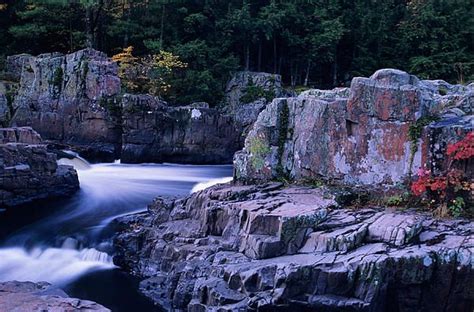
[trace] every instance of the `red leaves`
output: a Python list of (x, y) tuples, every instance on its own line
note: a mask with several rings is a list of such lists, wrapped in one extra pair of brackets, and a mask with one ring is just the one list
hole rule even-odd
[(451, 157), (456, 160), (461, 160), (468, 159), (474, 156), (474, 131), (469, 133), (465, 136), (465, 138), (458, 142), (453, 144), (449, 144), (447, 148), (447, 155)]
[(445, 177), (430, 177), (429, 175), (425, 175), (418, 178), (417, 181), (413, 182), (411, 186), (411, 189), (414, 195), (420, 196), (429, 189), (429, 190), (440, 193), (441, 195), (445, 195), (444, 194), (449, 185), (449, 180)]
[[(448, 191), (456, 193), (459, 190), (464, 188), (465, 181), (464, 173), (460, 170), (452, 168), (449, 168), (444, 176), (433, 177), (429, 170), (420, 168), (418, 172), (418, 179), (412, 183), (411, 190), (415, 196), (422, 196), (425, 192), (430, 191), (437, 193), (441, 198), (445, 198)], [(453, 144), (449, 144), (447, 148), (447, 155), (455, 160), (465, 160), (474, 157), (474, 132), (470, 132), (460, 141)]]

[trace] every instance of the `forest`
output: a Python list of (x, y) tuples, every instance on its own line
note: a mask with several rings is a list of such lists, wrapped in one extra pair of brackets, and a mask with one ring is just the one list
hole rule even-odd
[(119, 54), (128, 47), (133, 47), (133, 58), (165, 53), (182, 66), (175, 66), (169, 80), (169, 88), (160, 95), (171, 103), (185, 104), (195, 101), (206, 101), (213, 105), (218, 105), (231, 73), (238, 70), (264, 71), (281, 75), (286, 86), (297, 89), (310, 87), (329, 88), (348, 85), (352, 77), (369, 75), (379, 68), (389, 67), (401, 69), (426, 79), (444, 79), (449, 82), (466, 84), (474, 79), (474, 8), (472, 0), (303, 0), (297, 1), (263, 0), (60, 0), (0, 1), (0, 72), (4, 66), (6, 56), (21, 53), (39, 54), (56, 51), (66, 53), (89, 47), (105, 52), (110, 56)]

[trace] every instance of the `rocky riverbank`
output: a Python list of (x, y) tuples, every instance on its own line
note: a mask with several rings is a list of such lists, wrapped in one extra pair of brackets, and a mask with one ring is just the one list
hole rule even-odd
[(27, 204), (39, 200), (70, 196), (76, 192), (79, 188), (79, 182), (76, 170), (72, 166), (58, 165), (56, 159), (56, 154), (49, 152), (46, 145), (42, 144), (41, 136), (30, 128), (0, 128), (0, 208), (7, 208)]
[(213, 187), (184, 199), (174, 200), (159, 198), (149, 206), (149, 212), (120, 218), (118, 224), (121, 231), (114, 241), (119, 254), (114, 258), (117, 264), (144, 278), (139, 289), (159, 305), (169, 309), (196, 311), (312, 311), (319, 309), (326, 311), (472, 311), (474, 304), (474, 289), (472, 283), (474, 276), (474, 223), (463, 220), (437, 220), (426, 214), (413, 211), (395, 211), (376, 206), (368, 206), (358, 209), (348, 208), (347, 196), (329, 189), (298, 186), (285, 187), (279, 183), (256, 186), (222, 185)]

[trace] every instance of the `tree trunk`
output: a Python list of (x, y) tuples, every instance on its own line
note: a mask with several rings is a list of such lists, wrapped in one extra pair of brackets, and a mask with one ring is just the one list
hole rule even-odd
[(277, 48), (276, 37), (274, 34), (273, 39), (273, 52), (274, 64), (273, 73), (276, 74), (277, 72), (277, 62), (278, 64), (277, 55)]
[(279, 58), (278, 64), (278, 68), (277, 73), (280, 74), (281, 74), (281, 70), (283, 61), (283, 57), (281, 55)]
[(250, 63), (250, 51), (249, 44), (246, 44), (245, 51), (245, 70), (248, 71), (249, 71)]
[(333, 66), (333, 87), (337, 87), (337, 81), (338, 67), (337, 60), (337, 56), (336, 54)]
[(262, 50), (262, 46), (261, 41), (259, 41), (258, 50), (258, 63), (257, 68), (260, 73), (261, 70), (261, 66)]
[(310, 73), (311, 63), (310, 59), (309, 61), (308, 59), (307, 65), (305, 77), (304, 84), (302, 84), (306, 87), (308, 86)]
[(163, 4), (162, 7), (161, 25), (160, 28), (160, 37), (159, 50), (161, 51), (163, 47), (163, 41), (164, 27), (165, 9), (165, 4)]
[(93, 46), (93, 39), (92, 20), (93, 20), (92, 15), (92, 9), (90, 5), (88, 5), (87, 4), (85, 14), (86, 12), (86, 44), (87, 48), (92, 48)]

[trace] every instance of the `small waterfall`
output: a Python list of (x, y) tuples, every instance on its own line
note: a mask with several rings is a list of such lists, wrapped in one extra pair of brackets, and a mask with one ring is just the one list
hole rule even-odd
[(70, 158), (61, 158), (57, 160), (58, 164), (63, 165), (70, 165), (74, 167), (75, 169), (80, 170), (86, 170), (91, 168), (91, 166), (89, 162), (85, 159), (80, 156), (76, 153), (71, 151), (63, 150), (63, 152), (72, 156), (74, 157)]
[(194, 193), (205, 189), (217, 184), (221, 184), (231, 182), (233, 179), (233, 177), (223, 177), (225, 178), (220, 178), (214, 179), (204, 182), (197, 183), (193, 188), (192, 187), (191, 193)]
[(84, 168), (88, 170), (78, 170), (81, 190), (67, 201), (59, 202), (54, 212), (17, 231), (4, 239), (0, 246), (0, 281), (46, 281), (59, 286), (74, 283), (89, 273), (100, 271), (116, 271), (111, 256), (113, 249), (110, 239), (112, 235), (108, 226), (113, 219), (131, 213), (146, 210), (146, 206), (158, 195), (169, 196), (186, 196), (194, 186), (194, 190), (203, 189), (212, 185), (229, 181), (233, 178), (220, 178), (231, 175), (232, 166), (200, 166), (165, 164), (125, 164), (115, 163), (91, 165), (76, 154), (68, 152), (72, 157), (60, 158), (59, 163), (71, 164), (78, 169)]
[(88, 272), (99, 270), (110, 269), (115, 267), (110, 256), (93, 248), (86, 248), (79, 250), (64, 248), (41, 248), (37, 247), (29, 251), (24, 248), (19, 247), (0, 249), (0, 281), (9, 281), (13, 280), (22, 281), (31, 281), (35, 282), (46, 281), (58, 285), (65, 284)]

